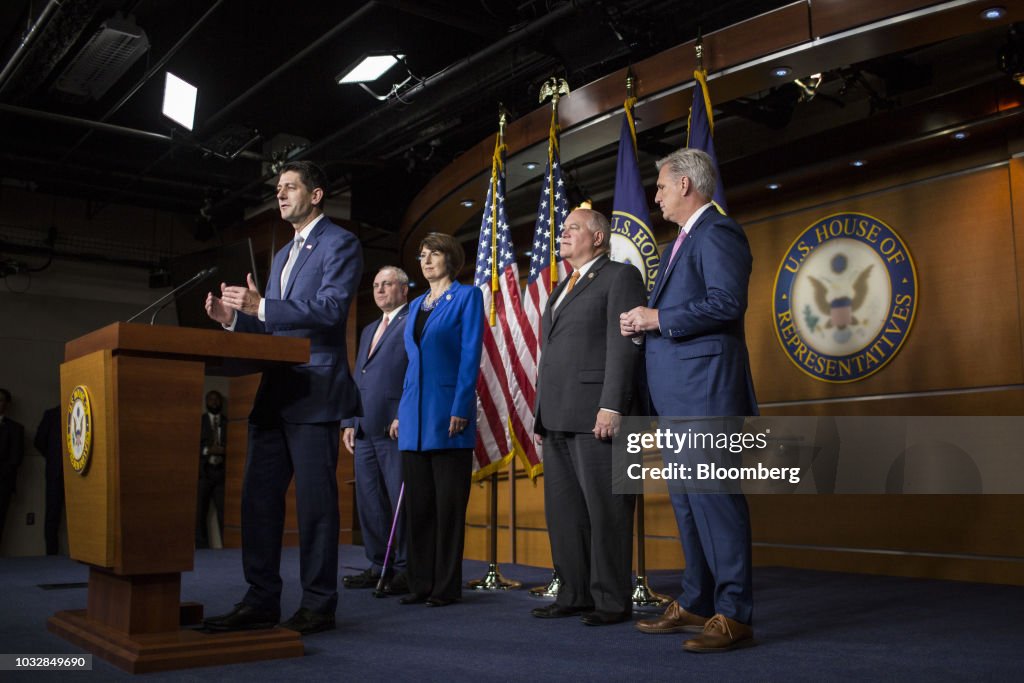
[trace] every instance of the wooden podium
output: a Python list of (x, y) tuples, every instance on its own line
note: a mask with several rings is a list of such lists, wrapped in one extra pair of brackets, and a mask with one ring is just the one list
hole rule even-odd
[(193, 570), (200, 420), (206, 368), (217, 374), (247, 374), (273, 364), (303, 363), (309, 360), (309, 340), (162, 326), (116, 323), (69, 342), (60, 370), (62, 399), (66, 402), (76, 387), (86, 387), (91, 407), (92, 452), (83, 474), (73, 469), (65, 437), (63, 460), (70, 556), (90, 566), (86, 610), (60, 611), (48, 620), (48, 630), (129, 672), (138, 673), (304, 655), (300, 634), (283, 628), (211, 634), (186, 627), (201, 623), (203, 605), (180, 602), (181, 573)]

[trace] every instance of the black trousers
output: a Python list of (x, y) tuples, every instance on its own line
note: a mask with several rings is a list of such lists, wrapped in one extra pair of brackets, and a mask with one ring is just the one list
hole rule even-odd
[(466, 511), (470, 491), (472, 468), (472, 449), (452, 449), (429, 451), (402, 451), (403, 474), (406, 488), (404, 501), (407, 545), (407, 574), (410, 590), (413, 594), (444, 599), (460, 599), (462, 584), (462, 560), (464, 548)]
[(63, 516), (65, 500), (62, 469), (50, 467), (50, 461), (47, 465), (45, 487), (45, 512), (44, 533), (47, 555), (59, 555), (59, 532)]
[(6, 514), (14, 493), (14, 488), (13, 483), (9, 486), (4, 482), (0, 481), (0, 539), (1, 541), (6, 520)]
[(196, 527), (196, 548), (209, 548), (208, 514), (210, 503), (213, 502), (215, 508), (219, 531), (223, 539), (224, 522), (225, 470), (224, 465), (216, 466), (204, 463), (200, 465), (200, 476), (198, 481)]

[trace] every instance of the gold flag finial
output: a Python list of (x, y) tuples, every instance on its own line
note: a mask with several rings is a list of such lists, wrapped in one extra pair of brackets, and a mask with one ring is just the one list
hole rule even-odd
[(539, 102), (543, 102), (549, 98), (551, 99), (553, 110), (557, 109), (558, 99), (562, 96), (567, 96), (570, 92), (569, 87), (565, 79), (560, 79), (553, 76), (546, 81), (542, 85), (539, 92)]
[(510, 117), (510, 113), (503, 103), (499, 102), (498, 108), (499, 118), (499, 139), (501, 144), (504, 144), (505, 130)]

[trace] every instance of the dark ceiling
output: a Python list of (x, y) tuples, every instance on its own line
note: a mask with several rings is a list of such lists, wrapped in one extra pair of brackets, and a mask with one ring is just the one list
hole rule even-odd
[[(396, 230), (404, 207), (426, 181), (464, 150), (495, 132), (497, 103), (503, 102), (514, 115), (537, 108), (538, 85), (554, 74), (566, 78), (573, 88), (683, 41), (785, 4), (766, 0), (726, 0), (715, 3), (633, 0), (618, 2), (380, 0), (368, 2), (329, 0), (288, 4), (243, 0), (60, 0), (6, 1), (0, 4), (0, 131), (0, 176), (5, 184), (89, 199), (92, 215), (117, 202), (207, 216), (215, 227), (229, 226), (269, 197), (273, 163), (291, 155), (320, 161), (332, 179), (334, 192), (351, 191), (353, 220), (387, 231)], [(99, 98), (67, 91), (65, 71), (103, 24), (115, 25), (118, 13), (144, 31), (149, 47)], [(356, 85), (337, 86), (334, 77), (364, 53), (379, 50), (401, 51), (414, 78), (387, 101), (378, 101)], [(165, 70), (199, 87), (196, 127), (190, 134), (160, 114)], [(372, 86), (384, 95), (400, 66)]]

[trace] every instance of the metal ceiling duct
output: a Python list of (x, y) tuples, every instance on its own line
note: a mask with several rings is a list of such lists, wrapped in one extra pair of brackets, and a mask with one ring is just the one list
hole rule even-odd
[(136, 25), (133, 19), (124, 17), (120, 13), (103, 23), (82, 49), (71, 61), (53, 85), (55, 90), (86, 100), (98, 100), (114, 85), (149, 48), (149, 42), (145, 32)]

